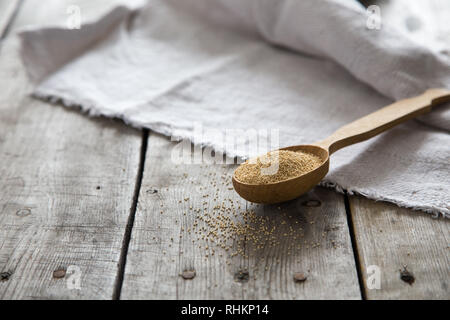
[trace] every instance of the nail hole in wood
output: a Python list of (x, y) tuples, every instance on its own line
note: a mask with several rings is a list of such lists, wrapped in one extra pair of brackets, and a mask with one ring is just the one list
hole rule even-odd
[(22, 217), (29, 216), (31, 214), (31, 210), (28, 208), (25, 208), (18, 210), (16, 213), (17, 216)]
[(234, 276), (235, 281), (240, 282), (247, 282), (249, 279), (249, 272), (246, 270), (241, 270), (237, 272), (236, 272)]
[(12, 275), (12, 272), (8, 271), (6, 272), (4, 272), (0, 273), (0, 280), (1, 282), (8, 281)]
[(181, 275), (183, 279), (187, 280), (191, 280), (192, 279), (196, 276), (196, 274), (195, 270), (185, 270)]
[(411, 285), (415, 282), (415, 278), (413, 274), (408, 270), (407, 271), (407, 266), (404, 266), (402, 271), (401, 269), (400, 272), (400, 279), (405, 282)]
[(66, 270), (64, 269), (58, 269), (53, 272), (53, 278), (58, 279), (64, 278), (66, 274)]
[(294, 272), (293, 278), (295, 282), (303, 282), (307, 280), (307, 278), (304, 273), (300, 272), (296, 272), (295, 274)]

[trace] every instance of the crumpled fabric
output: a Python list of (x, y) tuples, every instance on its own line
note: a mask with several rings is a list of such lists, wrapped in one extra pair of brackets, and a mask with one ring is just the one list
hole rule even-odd
[[(275, 147), (312, 143), (324, 139), (339, 127), (400, 99), (420, 94), (428, 88), (450, 88), (450, 44), (435, 25), (426, 37), (421, 32), (418, 38), (410, 30), (417, 30), (417, 15), (413, 24), (409, 16), (403, 31), (398, 25), (381, 20), (380, 28), (372, 28), (369, 23), (372, 16), (356, 1), (332, 0), (245, 0), (150, 0), (140, 7), (118, 6), (97, 20), (87, 22), (78, 30), (70, 30), (62, 26), (29, 28), (21, 32), (23, 61), (31, 78), (36, 84), (33, 96), (81, 108), (90, 114), (119, 118), (133, 126), (145, 128), (180, 139), (189, 139), (196, 144), (211, 147), (230, 156), (247, 157)], [(322, 185), (411, 208), (450, 217), (450, 105), (441, 105), (417, 121), (410, 121), (368, 141), (345, 148), (332, 155), (330, 171)], [(421, 12), (434, 13), (423, 1), (417, 1), (423, 5)], [(448, 15), (439, 15), (428, 21), (448, 20)], [(427, 30), (426, 20), (421, 27)]]

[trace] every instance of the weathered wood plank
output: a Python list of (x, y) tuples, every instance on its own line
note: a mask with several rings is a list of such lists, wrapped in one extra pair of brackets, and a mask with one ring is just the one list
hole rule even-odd
[[(450, 271), (449, 249), (450, 221), (443, 219), (434, 219), (428, 214), (401, 208), (386, 203), (376, 202), (360, 197), (350, 197), (350, 206), (357, 247), (365, 290), (365, 294), (368, 299), (450, 299), (450, 291), (449, 287)], [(373, 269), (368, 276), (367, 269), (373, 265), (379, 268), (381, 278), (380, 289), (373, 289)], [(411, 285), (400, 279), (400, 273), (405, 264), (416, 280)]]
[[(231, 188), (230, 179), (234, 167), (214, 164), (175, 164), (171, 162), (171, 152), (176, 143), (153, 133), (149, 138), (144, 174), (127, 261), (121, 299), (325, 299), (329, 298), (344, 299), (361, 299), (360, 291), (347, 223), (343, 197), (329, 190), (318, 188), (301, 198), (280, 206), (262, 206), (250, 204), (239, 198)], [(223, 249), (217, 242), (225, 237), (214, 237), (214, 229), (205, 222), (219, 217), (230, 217), (241, 229), (246, 229), (246, 233), (238, 236), (236, 231), (224, 232), (230, 237)], [(186, 280), (180, 275), (186, 270), (195, 270), (196, 276), (191, 280)], [(303, 272), (308, 280), (295, 283), (293, 277), (295, 272)], [(248, 212), (249, 222), (245, 228), (241, 214), (247, 210), (255, 210), (254, 215)], [(224, 210), (213, 208), (224, 203)], [(267, 225), (269, 237), (261, 227)], [(223, 220), (224, 225), (230, 227), (231, 222)], [(247, 226), (253, 226), (257, 230), (251, 230)], [(263, 248), (255, 249), (259, 244)], [(312, 207), (305, 204), (320, 206)]]
[[(71, 110), (31, 99), (27, 95), (31, 88), (19, 59), (17, 39), (11, 34), (2, 47), (0, 66), (0, 85), (2, 92), (0, 99), (0, 270), (2, 277), (0, 283), (0, 299), (34, 298), (39, 299), (53, 298), (112, 299), (125, 229), (130, 212), (138, 169), (141, 140), (141, 133), (115, 121), (103, 119), (91, 119), (75, 110)], [(32, 0), (19, 13), (19, 21), (38, 23), (37, 17), (45, 17), (46, 22), (51, 21), (55, 13), (48, 4), (38, 6)], [(79, 290), (75, 281), (80, 275)]]

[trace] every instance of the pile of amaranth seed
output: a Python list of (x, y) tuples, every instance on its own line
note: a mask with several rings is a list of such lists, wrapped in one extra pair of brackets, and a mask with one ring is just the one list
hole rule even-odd
[(295, 152), (286, 150), (279, 150), (277, 151), (272, 151), (262, 156), (250, 159), (237, 168), (235, 172), (235, 178), (241, 182), (251, 184), (266, 184), (279, 182), (288, 179), (300, 176), (313, 170), (320, 166), (322, 162), (320, 158), (313, 154), (300, 151)]

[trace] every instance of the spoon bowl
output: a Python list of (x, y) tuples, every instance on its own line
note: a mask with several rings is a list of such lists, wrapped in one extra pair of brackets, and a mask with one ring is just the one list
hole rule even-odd
[(241, 182), (233, 175), (232, 181), (234, 188), (241, 197), (249, 201), (257, 203), (273, 204), (283, 202), (294, 199), (305, 193), (318, 184), (327, 173), (329, 169), (329, 154), (327, 150), (319, 146), (313, 145), (299, 145), (280, 149), (297, 152), (300, 151), (315, 155), (320, 158), (321, 164), (316, 168), (311, 171), (296, 177), (284, 180), (279, 182), (266, 184), (252, 184)]

